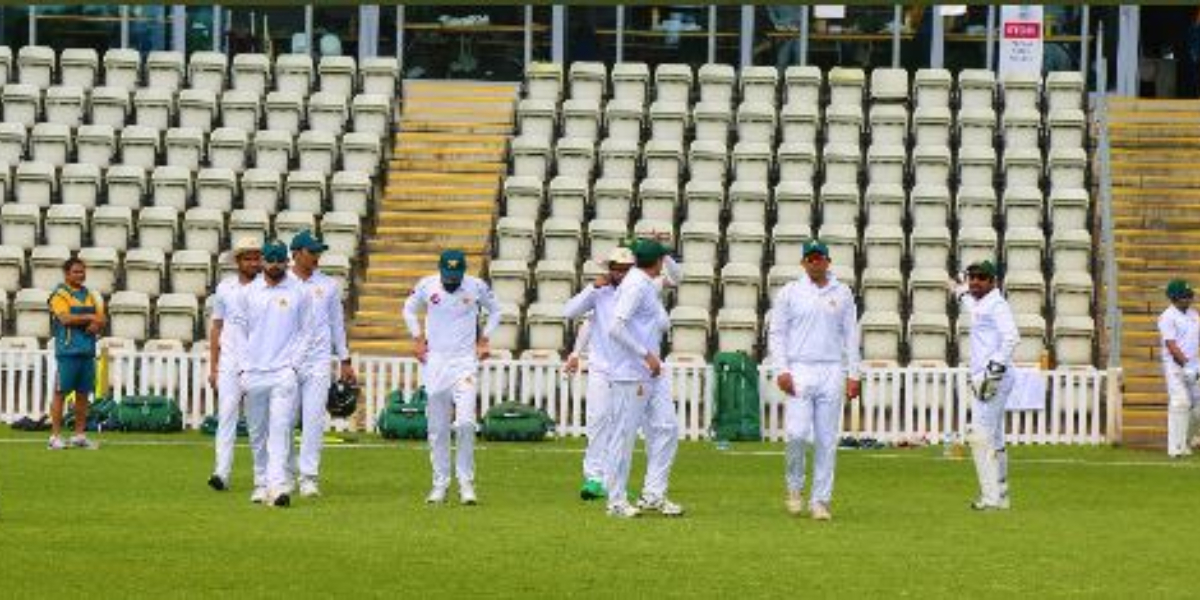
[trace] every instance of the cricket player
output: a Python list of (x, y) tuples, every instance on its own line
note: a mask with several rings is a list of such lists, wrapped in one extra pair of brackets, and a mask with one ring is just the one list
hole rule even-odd
[(301, 440), (298, 464), (299, 492), (302, 497), (314, 497), (320, 494), (318, 483), (319, 468), (326, 423), (326, 407), (332, 375), (331, 366), (332, 358), (336, 356), (339, 363), (339, 380), (352, 383), (355, 378), (346, 341), (344, 313), (339, 282), (317, 269), (321, 254), (329, 248), (307, 229), (298, 233), (291, 242), (292, 270), (290, 274), (310, 296), (313, 328), (310, 337), (311, 346), (305, 353), (304, 364), (299, 373)]
[(310, 296), (299, 281), (287, 276), (289, 247), (278, 241), (265, 243), (262, 249), (263, 273), (239, 297), (238, 317), (245, 336), (242, 358), (242, 385), (250, 408), (247, 419), (251, 438), (266, 430), (266, 480), (268, 488), (266, 503), (278, 507), (290, 506), (293, 483), (288, 465), (298, 402), (298, 376), (305, 364), (305, 355), (311, 347), (310, 332), (314, 330)]
[[(240, 380), (240, 372), (243, 359), (241, 355), (245, 334), (241, 329), (241, 321), (234, 312), (241, 306), (237, 296), (248, 288), (261, 272), (261, 245), (249, 237), (237, 241), (233, 250), (233, 256), (238, 272), (219, 283), (214, 294), (213, 313), (208, 339), (213, 342), (209, 348), (210, 357), (209, 386), (217, 391), (218, 405), (218, 425), (215, 440), (215, 468), (207, 484), (216, 491), (229, 490), (239, 414), (242, 408), (244, 395)], [(263, 503), (267, 497), (265, 444), (266, 430), (259, 428), (250, 439), (254, 478), (254, 488), (250, 500), (255, 503)]]
[[(452, 249), (442, 252), (439, 261), (439, 273), (422, 278), (405, 303), (403, 311), (405, 322), (416, 343), (416, 356), (423, 365), (421, 378), (428, 395), (427, 413), (432, 471), (432, 489), (426, 500), (430, 504), (444, 504), (451, 481), (451, 430), (457, 441), (456, 470), (461, 504), (476, 505), (474, 453), (476, 430), (476, 397), (478, 362), (489, 355), (489, 337), (500, 323), (501, 311), (493, 293), (484, 281), (465, 274), (467, 267), (466, 257), (461, 250)], [(478, 323), (481, 311), (487, 312), (487, 322), (480, 334)], [(425, 327), (421, 327), (420, 310), (426, 310)]]
[(576, 341), (577, 351), (569, 357), (566, 369), (570, 372), (577, 368), (579, 350), (586, 347), (588, 359), (587, 403), (586, 410), (588, 443), (583, 462), (584, 480), (579, 496), (586, 501), (605, 497), (604, 479), (606, 473), (604, 459), (612, 429), (612, 420), (608, 410), (608, 397), (609, 385), (608, 370), (611, 340), (607, 335), (593, 335), (593, 330), (604, 332), (611, 328), (616, 290), (635, 262), (633, 254), (627, 247), (613, 248), (606, 261), (608, 272), (597, 277), (592, 285), (587, 286), (567, 302), (564, 312), (568, 319), (580, 318), (590, 313), (587, 323), (581, 330)]
[[(669, 250), (656, 239), (639, 239), (632, 246), (636, 267), (627, 274), (617, 289), (613, 318), (608, 330), (610, 352), (608, 368), (609, 386), (609, 408), (614, 427), (605, 464), (608, 515), (621, 518), (632, 518), (650, 510), (666, 516), (682, 516), (684, 508), (669, 500), (666, 494), (678, 440), (678, 424), (671, 398), (671, 387), (659, 355), (663, 337), (670, 324), (656, 281), (662, 275)], [(645, 482), (637, 507), (630, 505), (626, 493), (638, 428), (643, 428), (647, 443), (647, 469)]]
[(85, 263), (77, 258), (70, 258), (63, 265), (64, 282), (55, 288), (49, 299), (57, 376), (57, 384), (51, 408), (52, 431), (48, 443), (49, 450), (60, 450), (68, 447), (61, 437), (65, 399), (66, 395), (73, 394), (75, 414), (74, 433), (70, 440), (70, 447), (92, 449), (98, 447), (86, 438), (86, 423), (90, 397), (95, 387), (95, 362), (97, 342), (106, 325), (107, 320), (102, 299), (84, 286), (86, 275)]
[(1007, 477), (1008, 458), (1005, 450), (1004, 429), (1005, 407), (1014, 382), (1012, 358), (1020, 339), (1011, 308), (996, 284), (997, 270), (992, 261), (981, 261), (968, 266), (966, 293), (958, 293), (962, 314), (970, 318), (970, 350), (969, 379), (974, 398), (972, 403), (971, 420), (966, 439), (971, 448), (980, 488), (980, 497), (970, 505), (977, 510), (1001, 510), (1009, 508)]
[(1193, 429), (1200, 420), (1200, 362), (1197, 355), (1200, 350), (1200, 314), (1191, 306), (1195, 293), (1186, 281), (1177, 279), (1168, 284), (1166, 293), (1172, 305), (1159, 316), (1158, 326), (1162, 341), (1161, 351), (1168, 396), (1168, 437), (1167, 452), (1170, 457), (1180, 457), (1193, 454), (1190, 445)]
[(829, 248), (820, 240), (811, 240), (802, 247), (805, 276), (787, 284), (776, 294), (768, 334), (769, 354), (776, 372), (776, 383), (785, 396), (785, 480), (787, 488), (786, 508), (790, 514), (799, 515), (806, 511), (803, 496), (806, 473), (806, 455), (809, 448), (813, 448), (813, 469), (810, 510), (813, 520), (824, 521), (832, 519), (831, 507), (838, 439), (844, 399), (857, 399), (860, 389), (860, 331), (854, 293), (830, 272)]

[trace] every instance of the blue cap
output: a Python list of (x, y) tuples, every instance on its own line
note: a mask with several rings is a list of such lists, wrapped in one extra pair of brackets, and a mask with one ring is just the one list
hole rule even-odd
[(287, 263), (289, 258), (288, 249), (282, 242), (276, 240), (265, 242), (262, 247), (262, 258), (264, 262), (271, 263)]
[(296, 234), (293, 238), (290, 245), (290, 249), (294, 251), (301, 250), (307, 250), (314, 253), (318, 253), (326, 251), (329, 247), (318, 238), (310, 231), (306, 229)]
[(440, 257), (439, 262), (439, 268), (441, 275), (444, 279), (455, 280), (460, 280), (464, 274), (467, 268), (467, 263), (465, 255), (461, 250), (451, 249), (443, 252)]

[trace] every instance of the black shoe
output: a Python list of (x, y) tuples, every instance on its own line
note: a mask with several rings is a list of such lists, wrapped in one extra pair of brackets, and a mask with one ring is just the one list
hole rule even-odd
[(273, 502), (273, 506), (282, 508), (290, 506), (290, 496), (287, 494), (281, 494), (275, 498)]
[(209, 487), (216, 491), (227, 491), (229, 488), (225, 481), (218, 475), (214, 474), (208, 479), (207, 483)]

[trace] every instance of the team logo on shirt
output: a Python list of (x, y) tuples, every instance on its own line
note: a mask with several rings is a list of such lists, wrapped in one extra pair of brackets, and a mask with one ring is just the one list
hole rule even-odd
[(430, 298), (430, 303), (436, 305), (440, 304), (441, 299), (439, 294), (435, 293)]
[(278, 300), (278, 306), (282, 309), (288, 309), (289, 303), (286, 297), (280, 297)]
[(318, 299), (322, 299), (323, 298), (325, 294), (325, 290), (319, 287), (314, 290), (314, 294)]
[(464, 296), (461, 301), (462, 301), (462, 304), (470, 306), (474, 301), (474, 299), (470, 296)]

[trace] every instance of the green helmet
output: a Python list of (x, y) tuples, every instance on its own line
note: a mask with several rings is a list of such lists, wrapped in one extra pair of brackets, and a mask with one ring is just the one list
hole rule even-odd
[(1166, 289), (1166, 294), (1168, 298), (1172, 300), (1185, 299), (1189, 299), (1193, 297), (1194, 293), (1187, 281), (1180, 279), (1176, 279), (1169, 282)]

